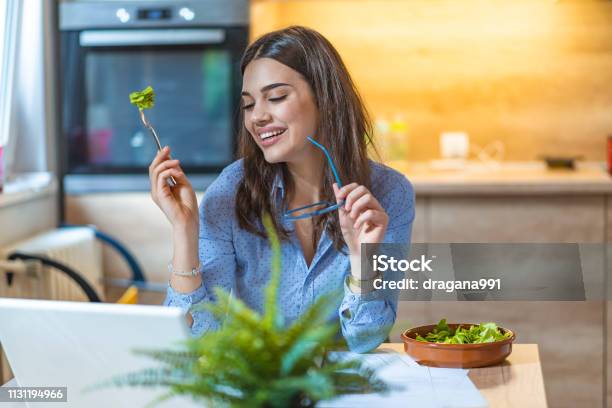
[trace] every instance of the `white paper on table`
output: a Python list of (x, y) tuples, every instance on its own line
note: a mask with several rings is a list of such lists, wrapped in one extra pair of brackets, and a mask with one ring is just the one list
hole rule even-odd
[(463, 369), (433, 368), (419, 365), (408, 355), (394, 352), (386, 353), (361, 354), (349, 352), (335, 352), (330, 354), (330, 358), (337, 359), (361, 359), (367, 367), (376, 368), (377, 376), (391, 387), (391, 391), (385, 394), (371, 394), (349, 395), (322, 402), (316, 406), (329, 408), (346, 407), (368, 407), (377, 406), (388, 408), (417, 406), (421, 408), (484, 408), (489, 406), (467, 375), (469, 370)]

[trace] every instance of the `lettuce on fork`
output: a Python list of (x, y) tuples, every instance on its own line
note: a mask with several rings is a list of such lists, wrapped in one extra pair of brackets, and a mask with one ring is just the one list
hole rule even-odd
[(151, 109), (154, 105), (155, 94), (153, 89), (151, 86), (147, 86), (146, 88), (141, 91), (137, 91), (130, 93), (129, 97), (130, 99), (130, 103), (136, 105), (141, 111), (144, 109)]

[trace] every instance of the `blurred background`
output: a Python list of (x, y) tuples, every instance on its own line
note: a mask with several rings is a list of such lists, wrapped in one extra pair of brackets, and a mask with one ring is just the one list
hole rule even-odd
[(499, 140), (505, 148), (504, 160), (536, 160), (543, 155), (583, 156), (584, 160), (605, 161), (605, 136), (610, 133), (612, 94), (609, 90), (612, 72), (612, 36), (611, 32), (612, 8), (611, 2), (573, 1), (415, 1), (317, 0), (311, 1), (255, 1), (251, 3), (252, 37), (293, 24), (307, 25), (323, 33), (340, 52), (383, 135), (393, 130), (400, 134), (385, 153), (392, 158), (425, 161), (439, 158), (439, 135), (446, 131), (468, 132), (470, 141), (482, 147)]
[[(243, 48), (261, 34), (297, 23), (319, 30), (339, 51), (372, 116), (380, 160), (406, 174), (416, 190), (416, 213), (412, 241), (422, 243), (561, 243), (604, 244), (612, 240), (612, 181), (608, 172), (612, 118), (612, 1), (578, 0), (559, 1), (409, 0), (317, 0), (85, 1), (6, 0), (0, 7), (0, 256), (0, 295), (88, 301), (93, 293), (101, 300), (161, 304), (168, 278), (166, 266), (172, 252), (170, 225), (149, 197), (147, 168), (157, 150), (127, 98), (129, 92), (153, 84), (159, 100), (148, 117), (185, 168), (200, 197), (222, 168), (234, 160), (237, 103), (241, 85), (238, 63)], [(606, 302), (414, 302), (401, 302), (391, 340), (399, 342), (399, 333), (410, 326), (433, 323), (444, 317), (451, 321), (493, 321), (517, 331), (519, 343), (538, 343), (549, 406), (557, 407), (604, 406), (611, 389), (607, 380), (609, 315)], [(90, 292), (39, 259), (25, 259), (24, 254), (57, 259), (83, 276)], [(602, 261), (601, 276), (585, 277), (604, 285), (608, 276)], [(0, 367), (0, 380), (11, 378), (6, 362)]]

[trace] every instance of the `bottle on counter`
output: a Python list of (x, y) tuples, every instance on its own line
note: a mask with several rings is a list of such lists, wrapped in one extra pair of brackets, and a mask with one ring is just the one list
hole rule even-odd
[(377, 143), (381, 147), (382, 158), (384, 162), (408, 159), (408, 155), (409, 133), (408, 124), (401, 113), (396, 113), (390, 121), (384, 117), (380, 117), (375, 120), (375, 127)]

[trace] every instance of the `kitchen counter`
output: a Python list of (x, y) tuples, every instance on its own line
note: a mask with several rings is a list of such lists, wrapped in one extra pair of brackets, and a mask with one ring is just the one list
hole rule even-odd
[(543, 162), (517, 162), (489, 163), (470, 162), (459, 169), (446, 169), (433, 163), (422, 162), (390, 161), (386, 164), (396, 169), (406, 175), (413, 185), (417, 195), (488, 195), (581, 194), (612, 194), (612, 177), (606, 172), (604, 163), (577, 163), (576, 170), (562, 169), (549, 170)]
[[(514, 344), (512, 353), (503, 363), (489, 367), (470, 369), (468, 376), (491, 407), (512, 407), (525, 406), (546, 408), (547, 404), (537, 344)], [(384, 343), (376, 351), (386, 353), (403, 353), (403, 344), (397, 343)], [(26, 407), (24, 403), (14, 402), (6, 404), (6, 408)], [(14, 387), (18, 385), (14, 378), (2, 387)]]

